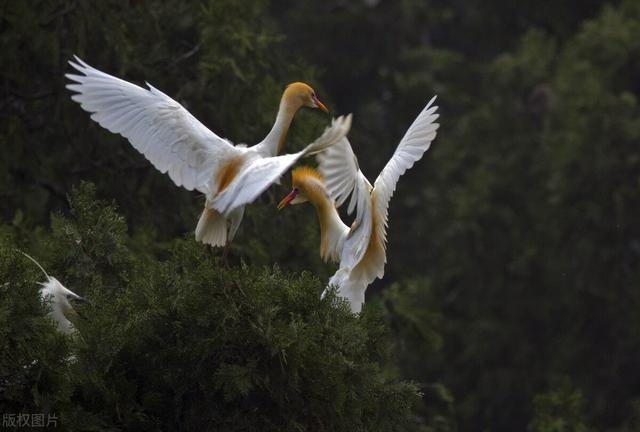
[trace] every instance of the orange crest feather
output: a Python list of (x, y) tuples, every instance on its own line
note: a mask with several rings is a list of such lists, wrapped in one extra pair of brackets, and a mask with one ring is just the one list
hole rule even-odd
[(311, 167), (307, 166), (301, 166), (296, 168), (292, 172), (292, 183), (294, 187), (299, 184), (303, 184), (310, 178), (315, 179), (324, 185), (324, 180), (320, 173), (315, 169)]

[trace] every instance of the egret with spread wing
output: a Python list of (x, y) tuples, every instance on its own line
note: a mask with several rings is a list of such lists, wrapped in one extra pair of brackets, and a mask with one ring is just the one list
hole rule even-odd
[(289, 85), (283, 93), (275, 123), (265, 139), (253, 146), (234, 145), (208, 129), (176, 101), (147, 83), (148, 90), (100, 71), (76, 57), (68, 63), (81, 74), (66, 74), (67, 78), (73, 82), (66, 87), (76, 93), (71, 97), (85, 110), (91, 113), (91, 118), (110, 131), (121, 134), (159, 170), (167, 174), (175, 184), (190, 190), (196, 189), (206, 195), (206, 204), (196, 229), (196, 240), (216, 246), (227, 245), (233, 238), (244, 215), (244, 206), (254, 200), (302, 156), (315, 153), (335, 143), (349, 131), (350, 117), (340, 117), (315, 141), (297, 153), (278, 156), (293, 116), (303, 106), (327, 111), (310, 86), (298, 82)]
[[(280, 203), (278, 207), (310, 201), (316, 209), (320, 226), (320, 254), (323, 259), (339, 262), (339, 268), (327, 285), (337, 287), (338, 295), (348, 300), (354, 313), (361, 312), (366, 287), (377, 278), (383, 278), (386, 259), (386, 228), (388, 224), (388, 207), (399, 177), (423, 156), (435, 138), (438, 127), (436, 111), (438, 107), (433, 105), (435, 96), (417, 117), (400, 142), (394, 153), (372, 186), (359, 168), (357, 159), (347, 138), (343, 138), (339, 143), (318, 154), (319, 171), (306, 167), (297, 168), (292, 173), (292, 190)], [(356, 216), (351, 228), (343, 223), (336, 208), (345, 202), (351, 196), (348, 208), (349, 215), (356, 209)]]

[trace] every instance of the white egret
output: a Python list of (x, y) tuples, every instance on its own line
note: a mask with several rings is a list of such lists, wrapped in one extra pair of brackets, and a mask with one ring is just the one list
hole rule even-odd
[(62, 285), (55, 277), (48, 275), (42, 266), (31, 256), (19, 250), (25, 256), (36, 264), (44, 274), (47, 279), (45, 283), (40, 283), (42, 286), (40, 293), (43, 300), (50, 303), (51, 310), (50, 315), (56, 323), (58, 330), (63, 333), (69, 335), (77, 331), (67, 316), (77, 314), (71, 305), (70, 301), (87, 302), (87, 300)]
[[(323, 259), (339, 262), (339, 268), (329, 281), (328, 286), (336, 286), (338, 295), (347, 299), (354, 313), (360, 312), (364, 301), (366, 287), (377, 278), (383, 278), (386, 259), (386, 228), (388, 224), (388, 205), (400, 176), (418, 161), (434, 140), (439, 124), (435, 123), (437, 106), (432, 106), (435, 96), (421, 112), (407, 131), (390, 159), (372, 186), (359, 168), (357, 159), (347, 138), (318, 155), (319, 171), (306, 167), (297, 168), (292, 173), (292, 191), (277, 205), (280, 209), (289, 204), (296, 204), (309, 201), (316, 209), (320, 226), (320, 254)], [(350, 227), (343, 223), (336, 208), (344, 203), (351, 196), (348, 208), (349, 215), (357, 208), (355, 220)]]
[(175, 184), (190, 190), (196, 189), (206, 195), (206, 203), (196, 229), (196, 240), (216, 246), (227, 245), (233, 238), (242, 220), (245, 205), (252, 202), (302, 156), (315, 153), (335, 143), (348, 132), (351, 118), (339, 118), (315, 141), (297, 153), (277, 156), (295, 113), (302, 107), (318, 108), (327, 111), (310, 86), (298, 82), (289, 85), (283, 93), (275, 123), (265, 139), (253, 146), (235, 145), (208, 129), (176, 101), (147, 83), (148, 90), (100, 71), (77, 58), (69, 64), (82, 74), (66, 74), (67, 78), (74, 82), (66, 87), (76, 93), (71, 97), (85, 110), (91, 113), (91, 118), (110, 131), (121, 134), (159, 170), (167, 174)]

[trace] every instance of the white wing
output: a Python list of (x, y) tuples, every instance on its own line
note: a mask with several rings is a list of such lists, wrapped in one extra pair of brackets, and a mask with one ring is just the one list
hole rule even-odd
[[(343, 247), (340, 260), (340, 267), (344, 267), (353, 268), (359, 265), (364, 258), (369, 248), (370, 243), (373, 231), (373, 222), (372, 218), (370, 197), (367, 194), (366, 199), (367, 207), (358, 207), (361, 218), (354, 221), (346, 238)], [(367, 283), (373, 282), (374, 276), (367, 278)], [(366, 208), (367, 210), (360, 210)]]
[(75, 82), (66, 86), (70, 90), (76, 92), (72, 97), (85, 110), (92, 113), (91, 118), (110, 131), (121, 134), (159, 170), (163, 173), (167, 173), (175, 184), (190, 190), (196, 189), (204, 193), (208, 192), (206, 185), (210, 178), (218, 160), (228, 157), (237, 151), (230, 143), (209, 130), (176, 101), (147, 83), (148, 90), (100, 71), (90, 66), (75, 56), (76, 62), (68, 62), (83, 75), (67, 74), (67, 78)]
[(335, 144), (349, 132), (351, 124), (351, 115), (339, 117), (333, 121), (331, 126), (327, 127), (321, 136), (312, 143), (308, 145), (300, 152), (272, 157), (256, 158), (243, 166), (242, 170), (226, 188), (212, 201), (211, 206), (221, 213), (226, 214), (235, 208), (253, 202), (265, 190), (285, 173), (297, 160), (306, 155), (313, 154)]
[[(357, 214), (341, 252), (340, 267), (350, 269), (358, 265), (363, 259), (368, 249), (372, 233), (371, 192), (373, 188), (359, 168), (357, 159), (347, 138), (343, 138), (335, 145), (316, 156), (319, 163), (318, 170), (325, 180), (325, 186), (330, 194), (336, 201), (336, 206), (341, 206), (351, 196), (347, 212), (351, 214), (357, 208)], [(366, 285), (375, 278), (361, 276), (367, 280)], [(374, 270), (368, 273), (375, 274)]]
[(433, 97), (406, 132), (391, 158), (387, 163), (375, 182), (372, 194), (372, 203), (374, 232), (372, 238), (377, 243), (370, 246), (376, 249), (371, 250), (372, 267), (378, 268), (377, 277), (381, 278), (384, 273), (384, 264), (386, 260), (386, 229), (388, 222), (388, 208), (389, 202), (395, 190), (396, 184), (400, 176), (413, 166), (415, 162), (421, 159), (423, 155), (429, 148), (436, 135), (439, 124), (434, 121), (440, 116), (436, 113), (438, 106), (431, 106), (437, 97)]
[(358, 161), (346, 136), (340, 142), (317, 155), (317, 160), (319, 164), (318, 170), (325, 180), (327, 189), (329, 193), (336, 201), (338, 207), (342, 206), (351, 194), (351, 199), (348, 208), (348, 212), (350, 215), (357, 206), (358, 210), (358, 214), (356, 220), (361, 220), (362, 216), (362, 212), (366, 205), (367, 198), (372, 189), (371, 185), (359, 168)]
[(413, 122), (375, 183), (373, 189), (359, 168), (357, 160), (347, 139), (344, 139), (318, 156), (319, 170), (323, 176), (330, 194), (337, 200), (337, 204), (341, 206), (351, 194), (348, 210), (349, 214), (357, 207), (355, 223), (345, 243), (340, 265), (352, 268), (350, 276), (352, 283), (369, 285), (376, 277), (383, 278), (386, 259), (386, 233), (388, 204), (400, 176), (416, 162), (420, 159), (435, 137), (438, 124), (433, 122), (439, 117), (435, 112), (438, 106), (432, 106), (435, 96)]
[(211, 201), (211, 207), (223, 214), (226, 215), (238, 206), (244, 205), (252, 202), (273, 183), (292, 165), (300, 158), (302, 151), (294, 154), (290, 154), (273, 157), (259, 158), (254, 159), (247, 164), (243, 166), (242, 170), (226, 188)]

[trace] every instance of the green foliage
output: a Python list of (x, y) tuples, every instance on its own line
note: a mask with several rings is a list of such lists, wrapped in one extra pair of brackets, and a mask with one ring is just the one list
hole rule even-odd
[(564, 380), (558, 388), (536, 396), (534, 402), (534, 418), (528, 427), (528, 431), (533, 432), (586, 432), (590, 429), (586, 426), (584, 419), (584, 410), (585, 402), (581, 392), (572, 388), (571, 384), (568, 380)]
[(33, 412), (51, 413), (68, 401), (70, 396), (67, 384), (69, 363), (68, 357), (70, 343), (56, 331), (55, 325), (46, 315), (48, 306), (40, 301), (38, 282), (45, 282), (45, 277), (36, 266), (13, 248), (15, 244), (9, 234), (1, 233), (0, 239), (0, 327), (0, 411), (4, 413)]
[(611, 362), (611, 358), (635, 358), (640, 352), (636, 328), (640, 299), (633, 288), (638, 286), (637, 224), (630, 221), (640, 205), (637, 160), (638, 123), (637, 90), (629, 79), (639, 72), (633, 55), (637, 50), (638, 8), (629, 2), (619, 8), (605, 8), (600, 17), (586, 22), (576, 34), (564, 41), (538, 29), (525, 33), (512, 51), (497, 56), (480, 74), (479, 103), (458, 119), (455, 130), (441, 133), (433, 158), (431, 186), (423, 193), (433, 204), (416, 228), (433, 226), (428, 261), (437, 298), (443, 300), (444, 329), (443, 380), (456, 395), (457, 411), (466, 430), (482, 424), (502, 430), (523, 429), (531, 412), (530, 404), (538, 388), (548, 385), (548, 376), (570, 372), (572, 380), (582, 389), (589, 419), (603, 428), (625, 423), (635, 415), (632, 404), (638, 394), (629, 383), (639, 379), (635, 367), (628, 361)]
[(132, 254), (126, 244), (126, 225), (111, 204), (96, 200), (94, 186), (84, 183), (70, 193), (70, 217), (54, 216), (51, 237), (43, 262), (48, 272), (93, 303), (80, 308), (76, 326), (81, 336), (72, 340), (59, 335), (46, 317), (35, 281), (44, 279), (33, 264), (13, 249), (16, 240), (4, 234), (0, 258), (3, 279), (0, 315), (3, 336), (0, 375), (2, 390), (2, 412), (51, 412), (57, 414), (66, 429), (78, 430), (395, 430), (411, 422), (411, 407), (418, 397), (415, 385), (392, 378), (383, 366), (388, 362), (389, 342), (379, 316), (372, 312), (358, 319), (332, 294), (320, 300), (323, 284), (307, 272), (295, 277), (276, 268), (239, 266), (228, 268), (192, 239), (174, 241), (164, 261)]
[(394, 354), (397, 359), (399, 370), (422, 370), (426, 379), (419, 383), (423, 403), (416, 410), (418, 422), (414, 427), (418, 430), (433, 432), (457, 431), (455, 420), (455, 398), (444, 384), (436, 379), (437, 370), (433, 360), (442, 348), (443, 341), (441, 335), (442, 317), (428, 280), (413, 280), (385, 288), (380, 297), (367, 304), (367, 308), (377, 307), (381, 310), (392, 336)]
[(47, 245), (50, 255), (55, 256), (55, 260), (52, 264), (54, 269), (64, 269), (68, 279), (76, 285), (89, 285), (110, 291), (121, 289), (128, 277), (128, 272), (131, 266), (131, 259), (126, 244), (127, 225), (122, 217), (116, 211), (115, 204), (107, 204), (97, 200), (94, 184), (84, 182), (73, 188), (69, 197), (70, 213), (68, 218), (56, 213), (51, 219), (52, 236)]

